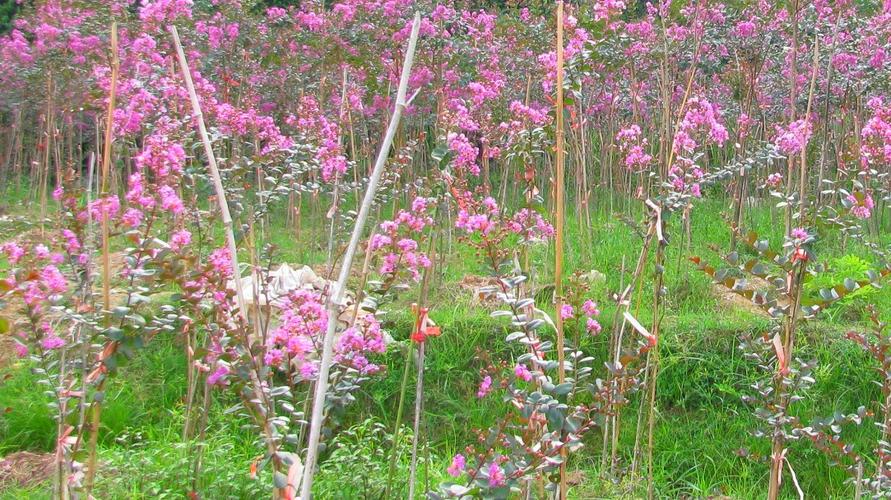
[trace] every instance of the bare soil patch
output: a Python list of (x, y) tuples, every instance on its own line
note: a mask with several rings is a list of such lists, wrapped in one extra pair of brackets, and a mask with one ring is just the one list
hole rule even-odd
[(0, 460), (0, 491), (11, 486), (25, 487), (43, 482), (49, 479), (53, 473), (53, 455), (49, 453), (37, 453), (25, 451), (10, 454)]

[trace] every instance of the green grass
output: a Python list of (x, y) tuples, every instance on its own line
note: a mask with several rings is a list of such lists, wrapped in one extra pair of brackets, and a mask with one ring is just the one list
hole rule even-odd
[[(766, 319), (745, 311), (729, 310), (713, 296), (709, 279), (686, 260), (693, 253), (717, 265), (721, 259), (707, 245), (714, 244), (726, 252), (731, 236), (719, 213), (727, 209), (720, 201), (702, 201), (694, 207), (689, 252), (678, 217), (670, 221), (671, 244), (667, 252), (667, 307), (661, 344), (662, 366), (659, 382), (654, 473), (658, 498), (697, 497), (721, 494), (736, 498), (763, 498), (768, 466), (735, 453), (744, 448), (765, 456), (769, 443), (750, 434), (757, 422), (741, 399), (756, 374), (737, 347), (741, 333), (762, 333), (769, 327)], [(98, 492), (104, 498), (181, 497), (189, 486), (188, 451), (180, 441), (185, 381), (185, 359), (178, 339), (159, 336), (110, 382), (102, 417), (103, 429), (100, 454), (103, 465)], [(444, 333), (428, 344), (425, 384), (425, 437), (431, 445), (430, 483), (440, 482), (450, 457), (475, 439), (474, 429), (488, 427), (505, 409), (497, 398), (476, 399), (481, 364), (475, 357), (478, 348), (487, 350), (497, 360), (521, 353), (504, 342), (507, 326), (470, 302), (469, 293), (454, 285), (466, 275), (485, 275), (487, 270), (456, 240), (443, 276), (437, 277), (431, 292), (432, 316)], [(842, 338), (845, 329), (864, 325), (864, 303), (854, 301), (843, 314), (828, 314), (803, 328), (797, 355), (820, 360), (816, 384), (794, 410), (806, 420), (838, 410), (849, 412), (878, 398), (872, 366), (862, 350)], [(198, 486), (206, 498), (254, 498), (265, 495), (266, 476), (254, 481), (247, 476), (251, 463), (262, 452), (239, 417), (222, 413), (233, 402), (231, 394), (217, 391), (211, 413), (204, 472)], [(587, 234), (577, 219), (567, 224), (567, 264), (570, 271), (596, 269), (606, 274), (606, 285), (594, 288), (603, 313), (602, 323), (608, 326), (615, 311), (606, 294), (627, 282), (641, 245), (641, 238), (602, 209), (593, 216), (594, 230)], [(0, 369), (9, 378), (0, 384), (0, 402), (12, 410), (0, 416), (0, 455), (21, 449), (49, 451), (53, 448), (55, 426), (25, 362)], [(340, 424), (344, 430), (373, 417), (390, 429), (394, 425), (404, 354), (395, 348), (376, 361), (387, 367), (382, 376), (363, 386), (356, 403)], [(820, 498), (851, 495), (844, 473), (806, 443), (793, 443), (789, 455), (807, 497)], [(306, 205), (300, 241), (278, 216), (270, 218), (269, 241), (279, 246), (282, 261), (320, 266), (325, 261), (327, 228), (309, 222), (315, 209)], [(574, 498), (638, 497), (640, 493), (598, 479), (600, 437), (592, 434), (586, 438), (587, 448), (570, 463), (588, 478), (571, 493)], [(779, 248), (782, 231), (781, 215), (762, 207), (748, 213), (748, 225)], [(863, 246), (827, 235), (819, 246), (819, 259), (829, 261), (851, 253), (874, 263)], [(398, 341), (407, 338), (411, 321), (405, 312), (415, 291), (392, 306), (384, 324)], [(539, 275), (533, 276), (533, 285), (549, 284), (554, 250), (543, 246), (532, 251)], [(877, 431), (869, 426), (845, 431), (858, 450), (870, 454)], [(627, 462), (634, 439), (635, 400), (624, 415), (621, 453)], [(317, 484), (320, 498), (335, 498), (339, 479), (323, 466)], [(45, 486), (0, 491), (1, 498), (47, 498)], [(647, 320), (652, 284), (652, 264), (648, 263), (639, 316)], [(885, 288), (869, 295), (886, 317), (891, 309), (889, 291)], [(585, 340), (584, 347), (603, 356), (604, 338)], [(786, 483), (783, 495), (793, 498), (792, 488)], [(405, 483), (405, 469), (401, 465), (399, 486)], [(410, 388), (406, 409), (414, 407)], [(5, 237), (14, 229), (0, 226)], [(639, 207), (630, 215), (639, 220)], [(402, 421), (410, 424), (410, 410)]]

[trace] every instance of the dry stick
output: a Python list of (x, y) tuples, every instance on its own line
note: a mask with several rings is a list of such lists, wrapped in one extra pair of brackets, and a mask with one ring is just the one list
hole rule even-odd
[[(656, 222), (654, 219), (649, 225), (639, 257), (634, 271), (622, 298), (617, 305), (625, 305), (625, 314), (629, 312), (631, 304), (631, 291), (636, 287), (637, 291), (634, 295), (638, 302), (643, 282), (641, 278), (647, 261), (652, 243), (656, 233)], [(635, 442), (632, 452), (632, 477), (636, 476), (637, 471), (642, 425), (641, 417), (643, 405), (642, 399), (638, 415), (638, 422), (635, 433)], [(623, 315), (623, 323), (613, 351), (614, 363), (618, 363), (621, 351), (622, 335), (626, 322)], [(611, 467), (615, 468), (617, 464), (616, 457), (616, 450), (618, 446), (618, 428), (613, 435), (613, 455)], [(619, 425), (620, 410), (617, 409), (613, 418), (615, 427)], [(615, 331), (615, 319), (613, 328)]]
[[(798, 0), (793, 0), (790, 7), (793, 11), (792, 24), (792, 32), (793, 41), (791, 58), (790, 77), (790, 124), (796, 121), (797, 82), (798, 78), (797, 67), (798, 45)], [(794, 156), (790, 155), (787, 160), (787, 182), (786, 196), (791, 197), (793, 192)], [(778, 491), (778, 487), (783, 464), (779, 463), (776, 473), (776, 478), (772, 472), (771, 476), (771, 483), (769, 494), (777, 495)], [(787, 203), (785, 211), (785, 234), (790, 237), (792, 228), (792, 213), (793, 207), (791, 203)], [(776, 487), (776, 491), (772, 490)]]
[(193, 118), (197, 123), (200, 135), (207, 158), (209, 170), (213, 181), (218, 203), (226, 233), (228, 250), (230, 254), (230, 261), (235, 280), (236, 296), (239, 309), (238, 313), (243, 321), (247, 322), (246, 310), (244, 303), (244, 296), (241, 281), (238, 277), (239, 270), (236, 246), (234, 236), (233, 223), (226, 200), (226, 196), (210, 140), (204, 123), (203, 116), (185, 55), (181, 45), (176, 27), (171, 25), (169, 30), (173, 38), (177, 53), (181, 72), (188, 90), (193, 113)]
[[(607, 409), (607, 416), (604, 421), (602, 429), (601, 472), (601, 476), (606, 469), (607, 458), (609, 454), (609, 447), (610, 425), (611, 416), (609, 414), (609, 409)], [(609, 331), (610, 335), (608, 350), (608, 356), (612, 358), (613, 345), (616, 343), (617, 334), (617, 320), (615, 316)], [(626, 255), (623, 252), (620, 274), (620, 283), (619, 290), (624, 290), (625, 268)], [(621, 297), (617, 296), (617, 306), (620, 302)], [(617, 337), (621, 338), (621, 333)]]
[[(403, 111), (407, 105), (406, 98), (407, 87), (420, 26), (420, 13), (415, 13), (412, 29), (398, 87), (395, 108), (375, 163), (368, 185), (341, 268), (337, 283), (329, 295), (328, 306), (328, 315), (332, 318), (336, 317), (337, 309), (343, 301), (346, 285), (353, 259), (371, 207)], [(336, 321), (329, 321), (327, 331), (324, 340), (317, 382), (315, 387), (306, 458), (304, 462), (304, 471), (301, 495), (301, 500), (310, 500), (312, 483), (317, 456), (330, 368), (336, 327)]]
[[(563, 107), (564, 103), (563, 86), (564, 57), (563, 38), (563, 0), (558, 0), (557, 5), (557, 38), (556, 111), (556, 195), (555, 199), (556, 214), (555, 265), (556, 327), (558, 366), (558, 380), (561, 385), (565, 380), (564, 327), (561, 312), (563, 301), (563, 285), (562, 280), (563, 274), (564, 246), (564, 171), (565, 167)], [(567, 495), (566, 486), (566, 450), (564, 446), (561, 450), (562, 460), (559, 467), (560, 476), (559, 499), (565, 500)]]
[[(661, 208), (650, 205), (655, 210), (657, 239), (656, 260), (655, 265), (657, 274), (654, 286), (653, 319), (652, 334), (658, 341), (662, 315), (662, 290), (664, 275), (664, 253), (667, 243), (662, 235), (663, 223), (661, 212)], [(655, 403), (656, 387), (659, 365), (659, 351), (658, 344), (651, 349), (652, 355), (651, 361), (648, 402), (648, 432), (647, 453), (648, 475), (648, 498), (652, 500), (654, 496), (653, 459), (655, 415)]]
[[(113, 134), (113, 123), (119, 66), (117, 27), (116, 21), (111, 23), (111, 82), (106, 119), (106, 127), (103, 148), (103, 159), (101, 171), (100, 196), (107, 196), (107, 187), (111, 161)], [(90, 435), (88, 445), (88, 462), (85, 483), (85, 497), (90, 498), (95, 478), (97, 463), (96, 451), (101, 411), (101, 403), (98, 399), (93, 401), (91, 409)], [(110, 260), (108, 214), (103, 212), (101, 219), (103, 274), (103, 310), (110, 311)], [(96, 393), (100, 393), (103, 389), (106, 378), (103, 377), (97, 386)]]
[(423, 401), (423, 382), (425, 351), (425, 341), (419, 344), (418, 357), (418, 361), (416, 387), (415, 414), (414, 419), (409, 479), (409, 488), (408, 499), (412, 500), (414, 496), (417, 461), (417, 451), (419, 439), (420, 424)]
[[(802, 262), (796, 276), (791, 274), (788, 284), (788, 292), (792, 297), (792, 305), (791, 314), (787, 316), (785, 329), (784, 350), (787, 357), (791, 360), (798, 320), (798, 312), (801, 300), (802, 288), (802, 275), (806, 264)], [(768, 499), (774, 500), (778, 497), (782, 476), (783, 462), (785, 458), (785, 440), (782, 434), (775, 434), (773, 438), (770, 475), (768, 493)], [(798, 216), (800, 221), (804, 221), (806, 217), (806, 148), (802, 148), (799, 160), (800, 169), (799, 190), (799, 209)], [(814, 62), (810, 85), (808, 100), (804, 121), (809, 120), (815, 88), (818, 56), (819, 56), (817, 39), (815, 35), (814, 56)], [(784, 404), (788, 405), (790, 399), (786, 398)], [(791, 216), (788, 216), (787, 222), (791, 223)], [(790, 173), (792, 158), (790, 155)]]
[[(882, 437), (881, 441), (888, 442), (889, 437), (889, 433), (891, 433), (891, 392), (888, 392), (885, 397), (884, 408), (884, 414), (882, 430)], [(888, 461), (882, 457), (877, 462), (876, 477), (887, 477), (887, 465)], [(861, 479), (857, 484), (862, 484), (862, 462), (858, 473)], [(887, 378), (883, 385), (887, 388)]]
[[(333, 273), (334, 257), (335, 235), (336, 227), (338, 220), (338, 206), (340, 195), (340, 191), (341, 173), (335, 170), (334, 186), (331, 207), (326, 215), (330, 220), (328, 248), (327, 249), (326, 271), (329, 276)], [(344, 66), (342, 74), (342, 88), (341, 105), (338, 117), (338, 129), (342, 120), (347, 101), (347, 70)]]
[[(799, 193), (799, 220), (804, 221), (807, 207), (806, 190), (806, 167), (807, 163), (806, 158), (806, 147), (802, 147), (800, 152)], [(819, 64), (819, 35), (815, 34), (814, 41), (813, 64), (812, 72), (809, 90), (808, 101), (804, 119), (806, 123), (809, 121), (815, 92), (816, 80)]]
[(191, 475), (192, 477), (192, 492), (197, 496), (198, 492), (199, 480), (201, 473), (204, 451), (206, 447), (206, 432), (208, 427), (207, 423), (209, 412), (209, 408), (212, 400), (211, 385), (205, 383), (203, 396), (202, 411), (199, 417), (199, 430), (197, 450)]
[[(657, 276), (653, 308), (653, 335), (658, 338), (658, 331), (660, 322), (661, 292), (664, 275), (664, 246), (668, 244), (663, 233), (662, 207), (656, 205), (651, 200), (647, 199), (646, 204), (653, 210), (656, 219), (655, 228), (658, 243), (656, 264), (657, 268)], [(652, 456), (653, 456), (655, 387), (658, 370), (658, 345), (647, 353), (647, 369), (650, 373), (650, 385), (648, 403), (649, 409), (648, 432), (648, 498), (652, 499), (654, 492)], [(679, 107), (677, 123), (673, 129), (677, 130), (683, 117), (692, 88), (696, 69), (694, 65), (691, 69), (685, 92)], [(666, 172), (673, 161), (674, 154), (673, 138), (670, 143), (666, 136), (660, 144), (670, 144), (670, 146), (665, 167)], [(697, 60), (702, 39), (697, 39), (692, 60)]]
[(39, 176), (38, 188), (40, 189), (40, 204), (41, 212), (40, 216), (41, 222), (41, 237), (44, 238), (45, 223), (47, 216), (47, 187), (50, 168), (50, 162), (51, 158), (50, 154), (53, 135), (53, 122), (52, 118), (54, 111), (52, 106), (53, 100), (52, 96), (53, 90), (52, 82), (53, 82), (51, 71), (48, 76), (47, 85), (47, 107), (45, 120), (46, 122), (46, 139), (44, 161), (43, 168), (38, 172)]
[(372, 229), (366, 244), (366, 254), (363, 263), (358, 290), (356, 294), (355, 302), (356, 306), (353, 311), (349, 326), (354, 328), (361, 305), (364, 300), (364, 291), (370, 270), (370, 265), (373, 253), (371, 243), (376, 233)]
[(390, 494), (394, 479), (397, 459), (399, 454), (398, 445), (401, 432), (403, 411), (414, 347), (414, 342), (409, 339), (405, 357), (405, 363), (401, 380), (400, 391), (393, 433), (393, 445), (390, 456), (387, 479), (384, 496), (384, 498), (391, 498)]
[[(748, 177), (746, 168), (742, 168), (741, 170), (737, 188), (737, 197), (734, 209), (734, 226), (731, 231), (731, 250), (735, 252), (737, 245), (738, 233), (743, 221), (745, 200), (748, 192)], [(753, 68), (749, 88), (746, 92), (745, 103), (745, 112), (747, 116), (751, 116), (751, 109), (753, 104), (754, 92), (755, 82), (760, 71), (760, 68)], [(749, 133), (746, 136), (741, 138), (741, 148), (740, 153), (744, 158), (747, 150)]]
[[(88, 207), (92, 201), (93, 180), (95, 164), (96, 160), (94, 152), (90, 152), (88, 163), (86, 197)], [(87, 255), (91, 255), (93, 245), (92, 236), (94, 229), (94, 223), (91, 212), (87, 209), (87, 230), (84, 243), (84, 250)], [(79, 448), (82, 435), (84, 430), (83, 425), (86, 421), (86, 416), (87, 406), (81, 397), (80, 411), (78, 421), (80, 425), (78, 432), (78, 437), (74, 447), (75, 449)], [(92, 299), (92, 283), (90, 271), (88, 267), (86, 280), (84, 286), (84, 300), (89, 302), (91, 305), (95, 302)], [(90, 348), (90, 342), (82, 340), (81, 363), (83, 367), (84, 373), (86, 373)], [(83, 395), (87, 394), (88, 386), (88, 381), (86, 376), (82, 376), (81, 389)]]
[(821, 206), (823, 196), (821, 187), (823, 182), (827, 151), (828, 147), (829, 122), (828, 118), (830, 106), (830, 95), (834, 73), (834, 66), (832, 63), (832, 56), (835, 52), (841, 18), (840, 13), (837, 18), (833, 33), (832, 44), (829, 51), (829, 55), (827, 65), (826, 88), (826, 100), (823, 115), (823, 125), (819, 166), (819, 170), (817, 182), (818, 188), (816, 194), (816, 206)]
[[(423, 401), (423, 382), (426, 340), (421, 332), (422, 340), (419, 344), (417, 367), (416, 393), (414, 423), (413, 428), (412, 450), (410, 466), (408, 499), (412, 500), (414, 496), (415, 481), (417, 462), (417, 453)], [(424, 269), (420, 299), (418, 305), (418, 312), (421, 323), (415, 327), (421, 330), (426, 329), (426, 314), (424, 310), (428, 298), (430, 267)], [(434, 242), (435, 236), (428, 243), (428, 252), (432, 260), (436, 259)]]
[[(79, 451), (84, 434), (88, 406), (85, 400), (85, 396), (88, 391), (88, 361), (91, 345), (88, 339), (83, 337), (79, 339), (82, 345), (80, 355), (81, 367), (81, 397), (79, 401), (78, 428), (76, 440), (71, 448), (72, 452)], [(95, 155), (92, 151), (89, 156), (86, 195), (87, 207), (92, 201), (93, 178), (95, 162)], [(93, 244), (92, 238), (94, 223), (91, 213), (87, 210), (87, 217), (86, 234), (84, 240), (84, 251), (90, 256)], [(83, 287), (83, 300), (91, 306), (94, 306), (92, 290), (91, 269), (84, 270), (86, 274)]]

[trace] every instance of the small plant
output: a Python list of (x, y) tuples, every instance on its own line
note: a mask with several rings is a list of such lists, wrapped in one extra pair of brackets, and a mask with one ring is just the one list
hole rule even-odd
[[(410, 428), (405, 428), (396, 434), (392, 434), (386, 425), (378, 420), (370, 418), (339, 432), (327, 445), (328, 453), (319, 471), (317, 480), (318, 490), (316, 494), (324, 498), (329, 496), (345, 496), (351, 498), (381, 498), (387, 487), (390, 454), (395, 452), (401, 458), (397, 466), (397, 475), (394, 480), (400, 483), (407, 481), (413, 436)], [(435, 457), (430, 450), (422, 447), (420, 452), (435, 461)]]
[[(770, 459), (771, 475), (769, 483), (769, 498), (777, 498), (784, 468), (788, 467), (797, 488), (797, 479), (787, 456), (786, 443), (800, 439), (804, 434), (800, 422), (790, 411), (791, 405), (803, 398), (803, 393), (815, 382), (812, 375), (816, 366), (815, 362), (804, 362), (794, 357), (795, 337), (801, 322), (815, 318), (818, 314), (851, 294), (875, 284), (890, 272), (886, 268), (879, 273), (872, 270), (865, 271), (866, 278), (858, 281), (848, 277), (838, 284), (817, 290), (812, 296), (804, 296), (805, 285), (818, 273), (813, 246), (816, 239), (804, 229), (796, 228), (787, 240), (782, 253), (771, 250), (768, 240), (759, 240), (756, 233), (750, 232), (744, 240), (758, 256), (745, 260), (735, 251), (724, 258), (729, 267), (717, 270), (706, 264), (698, 257), (691, 258), (702, 271), (733, 292), (747, 298), (770, 315), (774, 321), (770, 331), (757, 339), (744, 338), (740, 348), (762, 373), (762, 378), (752, 386), (756, 394), (743, 399), (754, 408), (756, 417), (763, 422), (764, 428), (756, 431), (756, 436), (769, 437), (773, 443)], [(768, 282), (769, 286), (767, 290), (755, 290), (747, 283), (746, 275)]]
[[(818, 294), (821, 289), (831, 288), (849, 278), (859, 279), (866, 276), (874, 268), (869, 262), (855, 255), (848, 254), (831, 260), (825, 269), (804, 284), (804, 292), (806, 296), (813, 296)], [(878, 294), (878, 289), (871, 287), (863, 287), (857, 289), (841, 298), (833, 307), (827, 309), (826, 314), (831, 315), (849, 311), (859, 313), (865, 310), (868, 302)]]

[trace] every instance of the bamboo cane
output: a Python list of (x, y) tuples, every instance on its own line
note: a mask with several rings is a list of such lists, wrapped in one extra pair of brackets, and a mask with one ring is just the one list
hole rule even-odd
[[(407, 105), (406, 99), (407, 87), (420, 27), (420, 13), (415, 14), (398, 88), (395, 107), (373, 169), (341, 268), (338, 280), (329, 294), (328, 306), (329, 318), (336, 318), (337, 309), (343, 300), (352, 262), (372, 204), (402, 113)], [(312, 483), (317, 456), (330, 367), (332, 360), (336, 321), (328, 321), (328, 326), (323, 345), (317, 383), (315, 388), (310, 426), (310, 431), (304, 468), (301, 495), (301, 500), (310, 500)]]
[[(564, 197), (564, 181), (565, 170), (563, 103), (564, 105), (563, 84), (564, 59), (563, 38), (563, 20), (564, 12), (563, 1), (559, 0), (557, 4), (557, 36), (556, 113), (556, 195), (555, 199), (556, 209), (555, 271), (556, 321), (558, 368), (558, 381), (562, 384), (565, 380), (564, 327), (561, 312), (563, 301), (563, 285), (562, 281), (564, 257), (564, 218), (565, 214)], [(560, 465), (560, 479), (559, 496), (560, 500), (566, 500), (566, 481), (565, 448), (561, 448), (561, 455), (563, 459)]]
[[(408, 500), (413, 500), (414, 496), (417, 465), (419, 437), (423, 406), (423, 389), (426, 342), (422, 340), (419, 344), (417, 367), (416, 394), (410, 467)], [(424, 271), (421, 287), (420, 299), (418, 305), (418, 314), (422, 321), (426, 320), (424, 310), (426, 308), (431, 270), (428, 266)], [(431, 260), (435, 260), (435, 254), (434, 235), (429, 242), (428, 250)], [(425, 324), (420, 323), (415, 327), (422, 330), (426, 328)]]
[[(116, 21), (111, 23), (111, 80), (107, 110), (105, 134), (103, 148), (103, 159), (101, 171), (100, 196), (107, 197), (107, 188), (111, 159), (113, 135), (113, 117), (115, 105), (119, 65), (117, 27)], [(101, 404), (100, 400), (94, 400), (91, 409), (90, 435), (88, 445), (88, 463), (85, 481), (85, 496), (89, 499), (94, 484), (97, 464), (96, 450), (101, 412)], [(101, 218), (103, 274), (103, 307), (105, 311), (110, 311), (110, 260), (108, 214), (103, 213)], [(97, 386), (97, 394), (101, 392), (104, 386), (104, 377)]]

